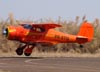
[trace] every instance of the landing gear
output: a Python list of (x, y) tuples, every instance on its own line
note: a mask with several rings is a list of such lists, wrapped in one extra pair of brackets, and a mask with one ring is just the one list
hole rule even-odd
[(28, 45), (24, 52), (25, 57), (26, 56), (30, 56), (34, 47), (34, 46), (29, 47)]
[(20, 48), (16, 49), (17, 56), (18, 55), (22, 55), (23, 53), (23, 49), (21, 48)]
[(22, 46), (21, 43), (18, 48), (16, 50), (16, 54), (18, 55), (22, 55), (24, 51), (24, 53), (25, 56), (30, 56), (35, 45), (26, 45)]
[(16, 50), (17, 55), (22, 55), (23, 54), (23, 50), (26, 46), (25, 44), (23, 47), (21, 43), (18, 48)]

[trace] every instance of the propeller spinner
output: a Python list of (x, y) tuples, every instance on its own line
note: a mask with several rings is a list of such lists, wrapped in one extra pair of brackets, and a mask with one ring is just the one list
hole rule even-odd
[(2, 31), (2, 34), (5, 36), (9, 35), (8, 34), (8, 28), (4, 28)]

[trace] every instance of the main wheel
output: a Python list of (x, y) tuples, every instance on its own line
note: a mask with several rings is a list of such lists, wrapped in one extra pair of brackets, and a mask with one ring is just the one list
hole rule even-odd
[(16, 49), (17, 56), (18, 55), (22, 55), (23, 53), (23, 49), (21, 48), (20, 48)]
[(26, 56), (30, 56), (32, 52), (32, 48), (26, 48), (24, 52), (25, 57)]

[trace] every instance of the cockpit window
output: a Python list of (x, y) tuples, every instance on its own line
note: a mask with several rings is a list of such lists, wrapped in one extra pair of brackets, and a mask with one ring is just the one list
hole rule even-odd
[(23, 24), (22, 26), (27, 29), (29, 29), (35, 32), (45, 32), (45, 28), (39, 27), (35, 27), (31, 25), (27, 24)]
[(25, 24), (22, 26), (27, 29), (31, 29), (33, 27), (31, 25)]
[(31, 30), (38, 32), (45, 32), (45, 29), (43, 28), (37, 27), (33, 27)]

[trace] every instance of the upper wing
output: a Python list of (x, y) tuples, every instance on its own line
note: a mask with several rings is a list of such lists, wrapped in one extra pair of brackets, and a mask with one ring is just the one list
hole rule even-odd
[(38, 27), (48, 29), (56, 28), (57, 27), (61, 27), (61, 25), (52, 23), (47, 23), (49, 24), (46, 23), (44, 24), (32, 24), (33, 27)]
[[(30, 25), (33, 27), (38, 27), (48, 29), (56, 28), (57, 27), (61, 27), (61, 25), (53, 23), (44, 23), (42, 24), (29, 24)], [(22, 25), (26, 25), (24, 24), (19, 24)], [(27, 25), (28, 25), (28, 24), (27, 24)]]

